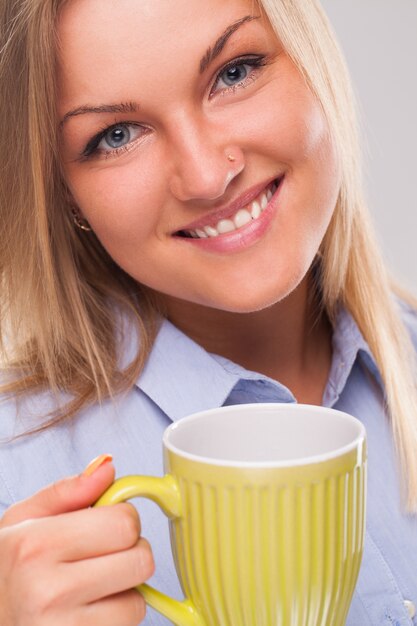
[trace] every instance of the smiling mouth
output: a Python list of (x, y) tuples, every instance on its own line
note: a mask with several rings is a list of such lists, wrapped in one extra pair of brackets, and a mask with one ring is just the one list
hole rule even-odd
[(221, 235), (237, 231), (252, 222), (258, 219), (267, 206), (282, 180), (282, 178), (275, 180), (268, 185), (254, 200), (244, 207), (239, 209), (229, 218), (219, 220), (216, 225), (212, 225), (208, 224), (205, 226), (191, 230), (181, 230), (175, 233), (176, 236), (198, 239), (219, 237)]

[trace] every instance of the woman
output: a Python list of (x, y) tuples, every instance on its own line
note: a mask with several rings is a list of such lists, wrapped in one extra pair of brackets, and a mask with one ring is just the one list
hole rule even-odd
[[(165, 520), (152, 504), (125, 505), (101, 509), (87, 509), (115, 478), (110, 456), (99, 456), (80, 477), (78, 473), (92, 455), (111, 450), (120, 473), (162, 474), (160, 447), (162, 432), (170, 422), (196, 411), (226, 404), (265, 401), (322, 404), (345, 410), (363, 419), (369, 435), (368, 533), (362, 567), (347, 626), (410, 624), (417, 598), (417, 454), (415, 366), (412, 343), (417, 341), (417, 321), (413, 306), (395, 298), (374, 241), (362, 195), (354, 110), (346, 69), (326, 19), (316, 1), (180, 0), (120, 0), (117, 4), (98, 0), (18, 0), (1, 6), (1, 97), (2, 321), (4, 365), (0, 463), (0, 499), (3, 515), (0, 528), (0, 623), (5, 626), (64, 624), (166, 624), (164, 618), (148, 610), (132, 587), (151, 577), (156, 561), (155, 587), (181, 598), (170, 554)], [(140, 537), (141, 520), (148, 542)]]

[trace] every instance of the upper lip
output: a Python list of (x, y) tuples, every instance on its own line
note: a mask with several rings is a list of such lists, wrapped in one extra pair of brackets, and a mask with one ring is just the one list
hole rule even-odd
[(221, 207), (186, 225), (175, 231), (175, 234), (180, 232), (204, 228), (204, 226), (215, 226), (220, 220), (229, 218), (239, 210), (247, 206), (256, 199), (261, 192), (273, 182), (276, 180), (280, 180), (283, 178), (283, 174), (281, 175), (275, 176), (266, 181), (256, 184), (244, 192), (234, 200), (225, 206)]

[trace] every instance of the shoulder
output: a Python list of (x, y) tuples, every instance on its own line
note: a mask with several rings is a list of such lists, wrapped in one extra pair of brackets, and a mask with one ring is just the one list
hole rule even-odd
[(24, 433), (40, 427), (54, 408), (55, 404), (52, 394), (45, 392), (34, 392), (21, 396), (6, 394), (0, 395), (0, 514), (13, 503), (29, 495), (43, 486), (48, 475), (48, 469), (53, 461), (53, 456), (59, 447), (59, 441), (49, 432), (41, 432), (30, 437), (23, 437)]
[[(25, 499), (46, 485), (64, 477), (80, 473), (91, 459), (103, 453), (112, 453), (121, 475), (136, 473), (139, 462), (140, 473), (149, 474), (157, 471), (151, 464), (155, 458), (162, 463), (160, 452), (160, 440), (169, 420), (147, 396), (136, 387), (128, 392), (87, 406), (73, 418), (58, 421), (53, 425), (43, 428), (52, 409), (66, 400), (65, 396), (57, 398), (48, 390), (28, 394), (19, 398), (0, 398), (0, 513), (14, 502)], [(29, 431), (40, 427), (39, 432), (23, 435)], [(158, 468), (158, 475), (164, 470)]]
[[(58, 410), (61, 405), (62, 399), (46, 390), (45, 391), (33, 390), (35, 391), (16, 395), (12, 393), (8, 393), (0, 394), (0, 442), (8, 438), (13, 438), (25, 432), (38, 427)], [(0, 380), (0, 387), (4, 382), (4, 380)]]

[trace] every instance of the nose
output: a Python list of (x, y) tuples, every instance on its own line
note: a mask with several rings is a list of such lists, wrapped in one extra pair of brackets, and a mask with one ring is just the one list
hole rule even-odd
[(183, 202), (191, 200), (216, 200), (222, 196), (230, 183), (244, 168), (244, 155), (240, 148), (222, 140), (221, 136), (209, 128), (200, 121), (183, 120), (181, 124), (176, 123), (175, 130), (171, 135), (172, 172), (170, 176), (170, 190), (175, 197)]

